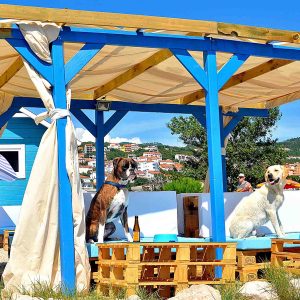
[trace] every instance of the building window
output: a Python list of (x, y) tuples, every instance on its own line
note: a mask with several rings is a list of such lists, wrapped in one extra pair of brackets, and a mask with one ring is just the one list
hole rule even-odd
[(15, 172), (18, 178), (26, 178), (25, 167), (25, 145), (23, 144), (12, 144), (8, 145), (4, 144), (0, 144), (0, 154), (7, 159), (10, 164)]

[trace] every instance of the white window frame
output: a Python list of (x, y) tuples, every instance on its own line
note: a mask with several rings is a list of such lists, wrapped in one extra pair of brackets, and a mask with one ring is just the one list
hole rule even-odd
[(25, 155), (25, 144), (0, 144), (0, 152), (3, 151), (16, 151), (18, 152), (19, 172), (16, 172), (17, 178), (22, 179), (26, 178), (26, 172), (25, 168), (26, 164)]

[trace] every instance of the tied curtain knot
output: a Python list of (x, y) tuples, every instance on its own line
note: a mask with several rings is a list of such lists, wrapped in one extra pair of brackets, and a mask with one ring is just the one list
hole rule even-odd
[(40, 114), (35, 117), (35, 123), (38, 124), (44, 120), (50, 117), (52, 122), (65, 117), (70, 117), (70, 113), (68, 109), (64, 109), (56, 108), (57, 109), (52, 109), (46, 112), (44, 112)]

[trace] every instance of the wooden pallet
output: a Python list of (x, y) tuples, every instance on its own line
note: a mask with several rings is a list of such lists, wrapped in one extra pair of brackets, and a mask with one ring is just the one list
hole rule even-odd
[[(108, 244), (98, 244), (99, 249), (98, 272), (93, 274), (93, 278), (96, 282), (98, 291), (104, 294), (108, 292), (108, 287), (118, 289), (125, 288), (128, 296), (135, 294), (138, 287), (145, 287), (152, 290), (157, 290), (162, 299), (170, 297), (175, 293), (194, 284), (206, 283), (207, 284), (221, 284), (227, 282), (235, 281), (236, 252), (236, 243), (110, 243)], [(223, 251), (223, 260), (216, 260), (216, 249), (220, 247)], [(222, 278), (216, 278), (215, 273), (217, 267), (223, 268)]]
[(270, 259), (271, 253), (270, 249), (253, 249), (249, 250), (237, 250), (237, 261), (236, 278), (243, 282), (258, 280), (262, 277), (263, 269), (270, 264)]
[[(300, 275), (300, 240), (282, 239), (272, 239), (271, 254), (271, 264), (275, 266), (285, 266), (286, 270), (290, 272), (295, 274)], [(287, 247), (289, 244), (289, 246), (293, 245), (295, 247)]]

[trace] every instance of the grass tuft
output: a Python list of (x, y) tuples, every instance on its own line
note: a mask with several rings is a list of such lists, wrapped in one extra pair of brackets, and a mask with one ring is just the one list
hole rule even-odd
[(243, 284), (241, 282), (237, 281), (237, 282), (225, 284), (223, 285), (219, 285), (214, 288), (216, 288), (218, 289), (221, 295), (222, 300), (245, 300), (250, 299), (239, 292)]
[(158, 291), (153, 291), (155, 292), (149, 291), (146, 288), (140, 287), (136, 290), (136, 295), (140, 297), (141, 299), (142, 300), (159, 300), (161, 299), (158, 293)]
[(291, 280), (294, 279), (299, 278), (287, 272), (285, 268), (283, 267), (279, 267), (269, 266), (264, 269), (264, 276), (266, 280), (270, 283), (273, 289), (277, 294), (279, 299), (282, 300), (300, 300), (300, 290), (295, 288), (291, 283)]

